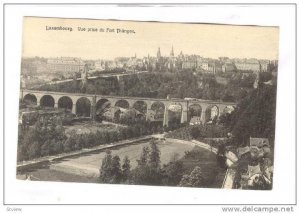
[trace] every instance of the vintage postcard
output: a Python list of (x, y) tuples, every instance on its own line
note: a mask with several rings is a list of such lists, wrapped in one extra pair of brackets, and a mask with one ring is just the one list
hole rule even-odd
[(23, 44), (22, 48), (17, 165), (17, 179), (31, 181), (58, 181), (103, 184), (121, 184), (163, 186), (260, 190), (271, 190), (273, 182), (276, 99), (278, 59), (279, 28), (267, 26), (241, 26), (216, 24), (174, 23), (107, 20), (24, 17), (23, 24)]

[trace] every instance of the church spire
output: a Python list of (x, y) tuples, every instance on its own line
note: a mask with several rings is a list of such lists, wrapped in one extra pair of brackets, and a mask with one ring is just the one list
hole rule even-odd
[(161, 56), (160, 48), (159, 46), (157, 53), (157, 57), (158, 59), (162, 57)]
[(172, 57), (174, 57), (174, 53), (173, 44), (172, 47), (170, 55)]

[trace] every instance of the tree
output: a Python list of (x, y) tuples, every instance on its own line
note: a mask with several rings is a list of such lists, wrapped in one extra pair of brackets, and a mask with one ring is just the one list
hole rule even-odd
[(223, 125), (228, 127), (232, 123), (232, 119), (233, 119), (232, 113), (224, 113), (220, 116), (219, 120), (219, 124), (223, 124)]
[(154, 168), (160, 168), (160, 151), (157, 146), (157, 144), (153, 141), (151, 141), (150, 144), (150, 150), (151, 148), (149, 155), (149, 162), (150, 166), (152, 166)]
[(126, 155), (124, 159), (123, 158), (122, 171), (122, 177), (123, 181), (127, 181), (130, 177), (130, 171), (131, 173), (130, 169), (131, 169), (130, 161), (127, 155)]
[(163, 183), (164, 185), (173, 186), (177, 186), (180, 181), (182, 177), (183, 173), (183, 162), (181, 161), (175, 160), (177, 161), (172, 161), (163, 167), (162, 171), (163, 173)]
[(270, 141), (273, 142), (275, 134), (275, 124), (276, 102), (276, 87), (274, 86), (260, 84), (258, 88), (247, 95), (238, 105), (237, 109), (232, 112), (232, 121), (228, 127), (235, 137), (234, 139), (237, 144), (244, 145), (248, 142), (250, 137), (264, 137), (269, 138)]
[(100, 172), (99, 181), (103, 183), (120, 183), (122, 179), (122, 174), (120, 162), (120, 159), (118, 155), (112, 156), (111, 151), (108, 150), (103, 160), (102, 159), (102, 164), (100, 170)]
[(195, 126), (191, 128), (191, 136), (195, 139), (196, 139), (201, 135), (200, 126)]
[(116, 155), (112, 158), (111, 173), (112, 177), (111, 178), (111, 182), (109, 183), (120, 183), (121, 179), (122, 179), (122, 175), (120, 163), (120, 159), (118, 155)]
[(144, 147), (143, 148), (142, 153), (139, 160), (137, 160), (138, 164), (138, 166), (143, 166), (147, 165), (148, 161), (148, 156), (150, 151), (148, 147), (146, 146)]
[(50, 155), (51, 151), (50, 146), (51, 148), (51, 142), (52, 141), (48, 140), (46, 141), (45, 141), (41, 147), (41, 156), (46, 156)]
[(65, 152), (69, 152), (74, 150), (74, 137), (73, 139), (72, 134), (70, 137), (66, 139), (63, 143), (63, 151)]
[(109, 183), (111, 182), (112, 172), (112, 158), (111, 151), (107, 150), (109, 151), (106, 151), (106, 154), (103, 160), (102, 161), (101, 169), (100, 170), (100, 174), (99, 178), (100, 182), (105, 183)]
[(38, 157), (40, 157), (40, 151), (41, 147), (39, 143), (40, 142), (35, 141), (31, 143), (28, 148), (28, 155), (30, 159)]
[(183, 175), (183, 176), (179, 184), (179, 186), (190, 187), (203, 187), (204, 185), (204, 180), (201, 168), (198, 166), (196, 166), (190, 174), (191, 175)]
[(139, 160), (137, 160), (138, 164), (138, 165), (132, 172), (132, 181), (134, 184), (153, 185), (161, 185), (162, 181), (162, 175), (160, 167), (160, 152), (156, 144), (154, 142), (150, 144), (151, 150), (147, 147), (143, 147), (142, 153)]

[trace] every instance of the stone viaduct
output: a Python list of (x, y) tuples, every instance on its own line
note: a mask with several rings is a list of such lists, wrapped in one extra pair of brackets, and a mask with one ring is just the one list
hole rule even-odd
[[(226, 108), (231, 107), (236, 107), (236, 103), (206, 100), (196, 100), (174, 99), (142, 98), (144, 97), (129, 97), (113, 96), (90, 94), (69, 93), (61, 92), (26, 90), (21, 90), (20, 95), (20, 99), (23, 101), (29, 100), (39, 106), (59, 108), (65, 108), (70, 110), (77, 115), (79, 114), (78, 104), (79, 100), (84, 100), (88, 103), (87, 110), (87, 117), (94, 118), (96, 112), (98, 108), (105, 103), (109, 102), (111, 106), (118, 106), (122, 105), (123, 108), (136, 108), (136, 104), (143, 104), (145, 107), (145, 111), (143, 112), (148, 120), (151, 120), (150, 116), (152, 115), (152, 120), (162, 120), (164, 125), (168, 126), (170, 109), (173, 107), (178, 108), (181, 115), (180, 123), (188, 122), (188, 113), (194, 105), (200, 109), (197, 116), (201, 118), (201, 122), (204, 123), (210, 119), (208, 111), (211, 113), (213, 107), (216, 111), (216, 115), (217, 117), (226, 112)], [(158, 113), (155, 107), (160, 106), (161, 114), (158, 119), (153, 119), (153, 114)]]

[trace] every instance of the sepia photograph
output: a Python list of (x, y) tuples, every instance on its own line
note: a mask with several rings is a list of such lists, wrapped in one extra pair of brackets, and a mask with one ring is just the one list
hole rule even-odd
[(274, 163), (277, 84), (279, 44), (279, 26), (261, 26), (174, 22), (157, 22), (67, 18), (23, 17), (22, 54), (20, 68), (20, 80), (16, 179), (26, 181), (40, 181), (159, 186), (252, 190), (273, 190), (273, 173), (277, 171)]

